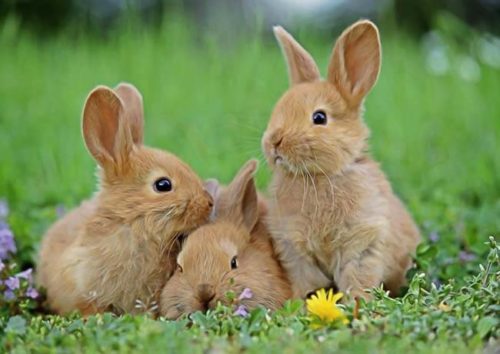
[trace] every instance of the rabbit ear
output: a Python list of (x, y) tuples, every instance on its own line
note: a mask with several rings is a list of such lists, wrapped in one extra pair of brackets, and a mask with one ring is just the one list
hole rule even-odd
[(258, 164), (256, 160), (250, 160), (242, 167), (236, 176), (226, 189), (220, 193), (216, 203), (217, 209), (217, 218), (221, 218), (229, 220), (235, 223), (246, 227), (250, 231), (254, 228), (258, 218), (258, 201), (257, 192), (254, 181), (253, 176), (257, 168)]
[(275, 36), (281, 47), (287, 62), (289, 74), (290, 82), (291, 85), (319, 80), (320, 76), (319, 70), (313, 58), (291, 35), (280, 26), (275, 26), (273, 29)]
[(220, 188), (219, 180), (211, 178), (213, 179), (208, 179), (204, 181), (204, 187), (206, 191), (210, 194), (214, 202), (214, 207), (213, 207), (209, 218), (211, 221), (215, 220), (216, 216), (217, 202), (219, 194)]
[(332, 82), (351, 106), (359, 106), (366, 95), (376, 82), (380, 70), (381, 56), (381, 46), (377, 27), (371, 22), (367, 20), (357, 22), (344, 31), (337, 41), (333, 51), (328, 70), (328, 81)]
[(219, 180), (212, 178), (204, 181), (204, 187), (207, 192), (211, 195), (214, 200), (216, 199), (220, 188)]
[(127, 121), (124, 117), (124, 107), (122, 101), (112, 89), (104, 86), (98, 86), (89, 95), (84, 106), (83, 115), (82, 129), (85, 142), (88, 149), (91, 154), (104, 169), (113, 168), (120, 168), (124, 166), (128, 160), (129, 154), (134, 146)]
[(114, 90), (121, 99), (124, 105), (127, 119), (128, 119), (131, 132), (134, 143), (139, 145), (143, 143), (144, 121), (144, 113), (142, 96), (136, 87), (128, 83), (120, 83)]

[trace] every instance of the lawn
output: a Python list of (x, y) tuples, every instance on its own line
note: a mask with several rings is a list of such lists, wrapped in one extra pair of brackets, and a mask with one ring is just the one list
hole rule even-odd
[[(258, 309), (244, 320), (224, 307), (206, 315), (198, 314), (178, 322), (131, 316), (115, 317), (109, 314), (82, 319), (77, 315), (67, 317), (49, 316), (16, 304), (2, 303), (0, 321), (0, 342), (4, 349), (13, 352), (54, 352), (63, 346), (69, 351), (110, 352), (149, 352), (170, 350), (177, 353), (260, 352), (397, 352), (454, 353), (498, 350), (499, 276), (499, 248), (494, 241), (500, 234), (500, 101), (500, 70), (479, 63), (480, 77), (473, 82), (462, 79), (453, 69), (445, 75), (433, 75), (426, 66), (425, 53), (417, 40), (382, 29), (383, 63), (380, 80), (367, 100), (365, 118), (372, 131), (371, 149), (419, 224), (424, 240), (409, 278), (411, 282), (405, 297), (392, 299), (375, 289), (376, 300), (355, 310), (350, 304), (344, 310), (351, 320), (350, 326), (311, 330), (301, 302), (292, 302), (274, 315)], [(43, 39), (22, 31), (13, 19), (0, 24), (0, 199), (7, 201), (10, 211), (6, 220), (15, 236), (18, 250), (15, 259), (22, 269), (34, 265), (40, 238), (61, 211), (76, 205), (95, 190), (95, 164), (85, 149), (80, 132), (80, 114), (87, 93), (98, 84), (113, 86), (122, 80), (134, 83), (144, 96), (146, 122), (145, 143), (177, 153), (204, 178), (215, 177), (226, 183), (249, 157), (261, 158), (260, 139), (274, 104), (288, 84), (284, 63), (276, 43), (251, 35), (234, 44), (221, 44), (208, 36), (195, 35), (187, 24), (175, 20), (155, 31), (126, 28), (108, 33), (105, 40), (73, 31)], [(297, 36), (325, 68), (334, 38), (322, 38), (300, 31)], [(258, 187), (265, 189), (270, 174), (264, 162), (258, 173)], [(451, 63), (465, 53), (450, 48)], [(10, 318), (8, 313), (19, 311), (18, 315)]]

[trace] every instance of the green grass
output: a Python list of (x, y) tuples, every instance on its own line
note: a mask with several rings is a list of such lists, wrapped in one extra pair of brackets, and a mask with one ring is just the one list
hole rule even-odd
[[(365, 118), (372, 131), (372, 150), (421, 227), (425, 240), (417, 260), (420, 272), (425, 272), (425, 278), (413, 278), (414, 287), (404, 299), (390, 300), (379, 294), (375, 302), (360, 309), (361, 318), (348, 328), (315, 332), (308, 328), (301, 312), (290, 308), (269, 318), (259, 310), (251, 320), (233, 319), (224, 308), (206, 316), (197, 316), (188, 327), (186, 322), (154, 321), (145, 317), (113, 317), (109, 315), (93, 317), (85, 323), (77, 316), (66, 318), (29, 315), (0, 320), (1, 341), (5, 348), (19, 353), (29, 351), (52, 352), (59, 346), (105, 352), (109, 350), (150, 352), (168, 349), (177, 352), (238, 351), (261, 352), (265, 351), (308, 352), (312, 351), (397, 352), (409, 351), (445, 353), (482, 350), (484, 346), (492, 346), (498, 335), (498, 321), (480, 321), (499, 310), (498, 298), (487, 294), (498, 292), (498, 258), (492, 261), (489, 276), (479, 272), (478, 263), (486, 264), (488, 235), (498, 236), (500, 229), (500, 102), (500, 71), (483, 66), (480, 80), (474, 83), (464, 82), (454, 73), (437, 77), (427, 72), (421, 48), (414, 40), (383, 31), (383, 65), (380, 80), (366, 102)], [(0, 197), (8, 200), (11, 210), (9, 220), (19, 247), (19, 261), (26, 265), (34, 261), (39, 241), (49, 224), (56, 219), (57, 205), (72, 207), (91, 194), (95, 187), (94, 164), (84, 147), (80, 131), (80, 115), (85, 96), (97, 84), (115, 85), (122, 80), (134, 83), (144, 95), (147, 144), (172, 151), (189, 163), (203, 177), (216, 177), (226, 183), (247, 158), (260, 156), (260, 138), (274, 104), (287, 86), (285, 67), (277, 44), (252, 36), (242, 39), (240, 43), (219, 45), (209, 37), (195, 39), (184, 24), (173, 22), (154, 32), (132, 29), (110, 33), (106, 41), (86, 36), (63, 35), (41, 40), (19, 30), (14, 20), (0, 24)], [(297, 35), (325, 69), (334, 38), (315, 38)], [(257, 178), (263, 190), (270, 176), (263, 163)], [(475, 254), (475, 260), (465, 261), (458, 257), (461, 250)], [(450, 313), (439, 310), (438, 304), (444, 300), (454, 306)], [(433, 291), (431, 280), (447, 284), (450, 278), (453, 283)], [(436, 242), (426, 241), (431, 233), (440, 237)], [(488, 279), (484, 285), (472, 275)]]

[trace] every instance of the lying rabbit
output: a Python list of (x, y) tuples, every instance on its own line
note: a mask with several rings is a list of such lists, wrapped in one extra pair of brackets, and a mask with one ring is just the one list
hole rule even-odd
[(263, 221), (266, 212), (264, 203), (259, 201), (253, 178), (257, 165), (253, 159), (244, 166), (228, 187), (216, 193), (214, 222), (201, 227), (188, 236), (177, 259), (177, 270), (167, 283), (161, 294), (160, 313), (168, 318), (175, 319), (182, 315), (214, 308), (219, 301), (225, 304), (231, 303), (226, 294), (230, 291), (238, 296), (246, 290), (247, 294), (238, 303), (250, 309), (260, 305), (272, 309), (278, 309), (291, 295), (290, 286), (281, 266), (275, 256), (270, 237)]
[(335, 285), (341, 290), (355, 296), (370, 297), (363, 290), (383, 284), (395, 295), (405, 280), (405, 274), (412, 262), (411, 257), (420, 239), (418, 229), (402, 203), (393, 192), (390, 184), (378, 165), (367, 153), (369, 131), (362, 118), (363, 100), (377, 80), (380, 69), (381, 55), (379, 34), (375, 25), (369, 21), (359, 21), (347, 29), (339, 38), (333, 50), (326, 80), (322, 80), (317, 66), (311, 56), (281, 26), (273, 29), (287, 59), (291, 86), (276, 104), (262, 142), (264, 153), (274, 173), (271, 188), (272, 195), (269, 216), (269, 227), (282, 263), (289, 275), (295, 297), (303, 297), (315, 289)]
[(108, 310), (118, 313), (143, 311), (137, 307), (137, 303), (152, 305), (168, 278), (175, 269), (175, 260), (178, 250), (178, 237), (191, 231), (207, 221), (213, 204), (212, 198), (204, 189), (202, 182), (189, 166), (170, 153), (143, 146), (143, 111), (141, 94), (130, 84), (121, 84), (114, 90), (101, 86), (93, 90), (88, 97), (83, 112), (83, 135), (87, 148), (99, 165), (100, 188), (91, 200), (84, 202), (52, 226), (44, 237), (41, 246), (38, 273), (38, 284), (46, 288), (49, 307), (57, 313), (66, 313), (76, 309), (85, 315)]

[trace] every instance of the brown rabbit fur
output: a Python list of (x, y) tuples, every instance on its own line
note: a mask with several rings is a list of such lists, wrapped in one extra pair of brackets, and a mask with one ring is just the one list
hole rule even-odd
[[(141, 94), (131, 85), (122, 83), (114, 90), (101, 86), (93, 90), (88, 97), (83, 112), (83, 135), (87, 148), (99, 165), (100, 188), (92, 199), (83, 203), (52, 226), (42, 240), (38, 271), (38, 283), (46, 288), (49, 307), (58, 313), (66, 313), (77, 309), (85, 315), (110, 310), (118, 313), (143, 311), (135, 306), (138, 300), (149, 306), (156, 300), (164, 284), (175, 268), (176, 257), (179, 250), (178, 236), (189, 232), (207, 221), (213, 204), (212, 198), (204, 189), (202, 182), (188, 166), (172, 154), (142, 145), (143, 129), (143, 111)], [(154, 188), (155, 181), (165, 176), (171, 181), (172, 190), (160, 192)]]
[(218, 301), (228, 305), (227, 292), (232, 291), (238, 296), (247, 287), (253, 292), (252, 298), (239, 300), (238, 304), (244, 305), (250, 309), (260, 305), (272, 309), (276, 309), (283, 305), (284, 301), (292, 296), (290, 285), (274, 252), (267, 228), (262, 221), (266, 212), (264, 201), (258, 199), (253, 177), (257, 164), (255, 160), (251, 160), (240, 171), (230, 185), (217, 193), (215, 207), (215, 222), (201, 227), (188, 236), (178, 257), (178, 269), (169, 281), (162, 292), (160, 304), (160, 313), (168, 318), (176, 319), (183, 314), (188, 314), (199, 310), (203, 311), (216, 306)]
[(318, 288), (336, 285), (341, 291), (368, 298), (364, 290), (384, 283), (392, 294), (397, 294), (405, 279), (405, 273), (411, 265), (411, 257), (420, 238), (418, 229), (403, 205), (393, 192), (384, 174), (366, 152), (369, 132), (362, 118), (363, 100), (376, 81), (380, 70), (381, 52), (378, 30), (371, 21), (359, 21), (344, 31), (334, 47), (326, 80), (322, 80), (313, 58), (281, 26), (273, 29), (287, 60), (291, 86), (277, 103), (262, 141), (267, 160), (274, 172), (271, 187), (272, 196), (269, 213), (269, 226), (280, 258), (289, 275), (295, 297), (302, 297)]

